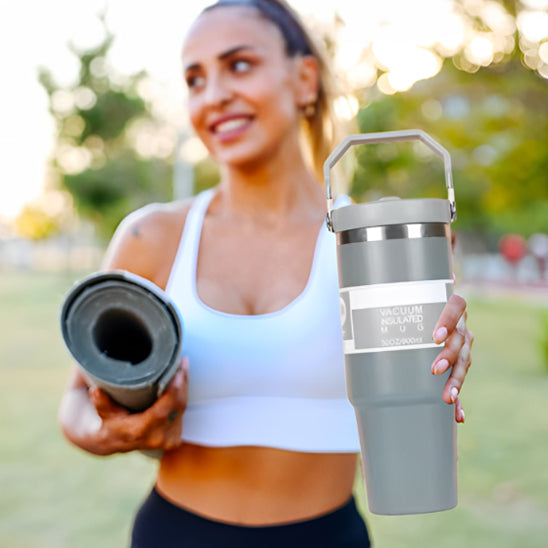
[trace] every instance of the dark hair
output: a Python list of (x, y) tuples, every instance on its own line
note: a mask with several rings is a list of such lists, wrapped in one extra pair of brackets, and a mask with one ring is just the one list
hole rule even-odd
[(287, 55), (291, 57), (298, 55), (313, 55), (312, 48), (302, 26), (297, 20), (294, 13), (285, 5), (280, 2), (271, 0), (219, 0), (215, 3), (207, 7), (202, 11), (209, 11), (217, 7), (228, 6), (247, 6), (256, 8), (261, 14), (264, 17), (273, 23), (281, 32), (285, 42), (286, 50)]
[(333, 100), (336, 95), (335, 84), (326, 55), (321, 44), (316, 42), (310, 34), (298, 15), (285, 0), (219, 0), (204, 9), (202, 13), (207, 12), (219, 7), (241, 6), (254, 8), (258, 11), (259, 15), (276, 26), (281, 33), (285, 43), (286, 54), (290, 57), (301, 55), (314, 57), (319, 64), (319, 85), (318, 94), (313, 114), (304, 116), (302, 126), (309, 150), (310, 159), (315, 173), (319, 180), (323, 180), (323, 164), (332, 149), (333, 144), (336, 138), (337, 124), (333, 111)]

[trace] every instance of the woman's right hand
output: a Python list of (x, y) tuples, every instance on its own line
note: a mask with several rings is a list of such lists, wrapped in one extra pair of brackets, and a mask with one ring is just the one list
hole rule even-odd
[[(181, 368), (165, 391), (152, 406), (142, 412), (132, 413), (117, 404), (103, 391), (98, 388), (90, 388), (78, 367), (73, 368), (59, 410), (59, 419), (65, 438), (80, 448), (97, 455), (104, 455), (135, 450), (158, 450), (174, 448), (181, 443), (182, 414), (186, 406), (187, 392), (188, 363), (184, 357), (181, 361)], [(166, 286), (173, 261), (177, 252), (181, 233), (191, 199), (181, 206), (170, 204), (150, 204), (132, 213), (121, 222), (107, 250), (101, 270), (124, 270), (148, 279), (162, 289)]]
[(141, 412), (133, 413), (115, 403), (104, 391), (97, 387), (89, 388), (82, 384), (80, 376), (79, 386), (74, 385), (67, 390), (60, 408), (59, 417), (65, 436), (73, 443), (83, 449), (97, 455), (107, 455), (135, 450), (167, 450), (175, 448), (181, 444), (182, 417), (187, 401), (188, 375), (188, 361), (183, 357), (180, 367), (165, 391), (150, 407)]

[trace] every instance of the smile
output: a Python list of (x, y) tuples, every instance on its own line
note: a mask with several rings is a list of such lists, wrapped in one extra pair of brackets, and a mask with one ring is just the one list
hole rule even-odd
[(250, 124), (251, 118), (247, 116), (243, 117), (232, 118), (224, 120), (214, 123), (211, 127), (211, 131), (219, 137), (223, 137), (234, 136), (238, 134)]

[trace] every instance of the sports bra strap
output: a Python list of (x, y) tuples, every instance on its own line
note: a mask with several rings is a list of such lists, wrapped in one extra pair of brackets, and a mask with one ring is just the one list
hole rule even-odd
[(184, 232), (185, 238), (188, 243), (192, 245), (192, 254), (196, 252), (199, 245), (199, 239), (197, 236), (201, 231), (204, 218), (214, 193), (214, 189), (212, 188), (198, 194), (195, 198), (193, 203), (188, 213), (185, 225)]
[[(194, 264), (197, 258), (198, 251), (203, 220), (215, 190), (211, 188), (196, 195), (189, 209), (185, 223), (184, 229), (166, 288), (168, 295), (171, 291), (175, 275), (179, 269), (178, 264)], [(181, 271), (185, 277), (183, 282), (188, 288), (193, 287), (193, 278), (192, 280), (193, 269), (186, 268)]]

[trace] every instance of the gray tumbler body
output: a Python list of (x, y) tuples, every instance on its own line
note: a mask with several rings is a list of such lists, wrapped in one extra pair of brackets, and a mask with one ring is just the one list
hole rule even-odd
[(453, 287), (450, 233), (450, 209), (447, 201), (434, 199), (414, 200), (387, 199), (376, 202), (346, 206), (332, 211), (333, 228), (337, 235), (342, 326), (348, 396), (355, 410), (360, 436), (362, 461), (370, 511), (379, 514), (407, 514), (433, 512), (452, 508), (457, 504), (456, 429), (453, 405), (447, 405), (441, 397), (449, 372), (439, 376), (432, 375), (431, 365), (441, 348), (432, 341), (433, 331)]

